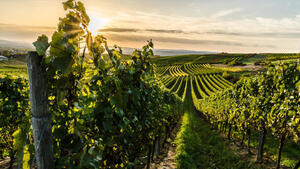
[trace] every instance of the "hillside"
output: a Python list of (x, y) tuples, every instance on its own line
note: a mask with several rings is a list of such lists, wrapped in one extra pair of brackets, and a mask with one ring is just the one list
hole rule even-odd
[(184, 55), (168, 56), (154, 57), (151, 61), (156, 64), (161, 66), (165, 65), (184, 64), (226, 64), (234, 66), (235, 65), (256, 64), (265, 62), (269, 61), (280, 60), (291, 59), (295, 59), (300, 58), (300, 55), (295, 53), (291, 53), (281, 54), (273, 53), (251, 54), (247, 54), (227, 53), (221, 53), (217, 54), (196, 54)]

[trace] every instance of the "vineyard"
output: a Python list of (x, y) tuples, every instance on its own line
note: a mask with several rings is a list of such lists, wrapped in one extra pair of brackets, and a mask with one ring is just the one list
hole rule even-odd
[(191, 92), (193, 97), (200, 99), (210, 96), (217, 92), (232, 86), (232, 84), (221, 76), (222, 70), (216, 69), (207, 64), (186, 64), (182, 65), (178, 65), (159, 67), (157, 69), (157, 74), (168, 91), (172, 92), (176, 94), (184, 101), (187, 94), (187, 92)]
[[(216, 94), (210, 97), (200, 100), (193, 94), (193, 102), (197, 110), (201, 112), (206, 119), (214, 126), (221, 131), (227, 132), (227, 136), (230, 141), (233, 134), (233, 137), (239, 137), (242, 145), (246, 139), (247, 141), (248, 153), (250, 153), (251, 132), (259, 133), (257, 149), (257, 161), (262, 163), (263, 159), (267, 132), (270, 133), (271, 137), (277, 137), (278, 138), (277, 164), (276, 168), (280, 168), (283, 147), (287, 144), (292, 145), (292, 147), (299, 148), (300, 120), (300, 100), (299, 96), (300, 86), (300, 68), (299, 63), (295, 62), (293, 63), (287, 63), (276, 65), (270, 65), (268, 71), (259, 76), (250, 78), (242, 79), (233, 86), (233, 87)], [(295, 166), (295, 168), (299, 167), (299, 163), (300, 153), (292, 155), (289, 161), (289, 167)], [(290, 154), (286, 154), (288, 157)]]
[(274, 54), (269, 53), (256, 53), (250, 54), (222, 53), (218, 53), (216, 54), (197, 54), (187, 55), (165, 56), (159, 56), (153, 57), (152, 61), (151, 62), (157, 65), (162, 66), (174, 65), (191, 64), (225, 64), (230, 66), (241, 65), (248, 65), (258, 63), (267, 63), (273, 61), (284, 60), (288, 60), (299, 59), (300, 55), (297, 53)]
[[(129, 59), (124, 60), (127, 56), (123, 55), (120, 47), (109, 48), (106, 40), (102, 35), (92, 36), (88, 28), (90, 20), (82, 3), (70, 0), (62, 3), (67, 13), (66, 17), (60, 19), (57, 30), (53, 33), (50, 43), (47, 36), (43, 35), (38, 37), (37, 41), (32, 44), (36, 47), (36, 52), (29, 52), (27, 58), (27, 67), (28, 79), (12, 75), (19, 75), (10, 72), (0, 77), (0, 162), (9, 156), (9, 163), (7, 168), (81, 168), (132, 168), (138, 166), (149, 166), (155, 152), (165, 145), (170, 133), (176, 125), (181, 116), (182, 107), (180, 99), (175, 95), (167, 91), (163, 87), (155, 78), (155, 70), (149, 60), (153, 53), (153, 44), (151, 40), (140, 50), (135, 50)], [(90, 58), (86, 59), (87, 52)]]
[[(250, 153), (251, 141), (257, 143), (257, 161), (262, 162), (264, 157), (264, 151), (270, 151), (270, 149), (264, 150), (266, 140), (267, 132), (270, 134), (268, 139), (279, 138), (278, 143), (271, 143), (278, 145), (278, 151), (273, 151), (273, 155), (277, 161), (277, 168), (279, 168), (282, 156), (283, 146), (295, 147), (299, 147), (300, 114), (299, 111), (299, 92), (300, 88), (299, 77), (299, 63), (285, 63), (277, 65), (271, 65), (266, 73), (250, 78), (246, 78), (242, 79), (233, 85), (221, 76), (223, 70), (211, 66), (208, 64), (188, 64), (168, 66), (162, 66), (157, 68), (157, 74), (168, 91), (172, 92), (178, 95), (182, 101), (191, 100), (196, 110), (213, 126), (223, 132), (227, 132), (227, 136), (228, 140), (238, 140), (243, 144), (247, 144), (248, 153)], [(296, 168), (300, 164), (297, 160), (300, 156), (291, 151), (284, 155), (284, 160), (287, 166)], [(184, 114), (191, 118), (196, 118), (189, 114)], [(250, 138), (258, 134), (255, 140)]]
[[(124, 55), (121, 48), (117, 46), (110, 48), (106, 38), (101, 35), (93, 36), (88, 27), (90, 20), (82, 3), (74, 0), (68, 0), (62, 4), (67, 15), (60, 19), (57, 29), (49, 40), (46, 35), (41, 35), (33, 44), (36, 50), (27, 54), (27, 66), (0, 64), (0, 169), (3, 161), (8, 161), (7, 168), (27, 169), (32, 168), (44, 169), (61, 168), (127, 168), (150, 169), (152, 163), (161, 157), (160, 153), (174, 143), (176, 147), (174, 161), (178, 169), (217, 168), (229, 169), (233, 168), (246, 169), (266, 168), (266, 164), (276, 161), (276, 168), (284, 167), (297, 169), (300, 164), (300, 68), (299, 61), (271, 64), (265, 67), (266, 72), (260, 72), (250, 77), (242, 77), (235, 83), (228, 81), (225, 73), (243, 70), (235, 67), (219, 67), (211, 64), (224, 62), (232, 64), (244, 61), (254, 55), (236, 54), (232, 56), (223, 53), (201, 58), (184, 56), (152, 58), (154, 45), (151, 40), (141, 49), (137, 49), (130, 55)], [(251, 162), (250, 157), (241, 158), (228, 144), (240, 142), (240, 149), (246, 149), (249, 156), (254, 155), (256, 160)], [(300, 56), (291, 54), (287, 56), (277, 54), (270, 56), (269, 60), (295, 58)], [(170, 135), (177, 129), (179, 130), (175, 139)]]

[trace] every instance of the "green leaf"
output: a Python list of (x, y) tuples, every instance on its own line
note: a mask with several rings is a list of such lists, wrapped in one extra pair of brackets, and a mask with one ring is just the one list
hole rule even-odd
[(76, 6), (74, 6), (74, 2), (73, 1), (75, 0), (66, 0), (68, 1), (64, 2), (63, 3), (64, 10), (71, 9), (72, 9)]
[(37, 40), (37, 42), (36, 40), (33, 44), (35, 47), (38, 54), (38, 55), (43, 56), (44, 56), (46, 51), (50, 45), (48, 42), (48, 38), (47, 36), (43, 34), (44, 35), (39, 36)]
[(72, 44), (67, 44), (65, 41), (65, 40), (64, 36), (62, 32), (55, 32), (52, 37), (52, 40), (50, 50), (50, 56), (51, 54), (54, 58), (53, 59), (53, 65), (59, 70), (63, 73), (67, 74), (67, 73), (71, 72), (72, 68), (73, 63), (74, 65), (74, 60), (72, 56), (75, 51), (75, 50)]
[(62, 71), (62, 73), (66, 74), (70, 73), (72, 69), (72, 65), (74, 64), (74, 60), (73, 60), (72, 56), (68, 55), (63, 56), (65, 57), (59, 57), (55, 58), (53, 64), (54, 62), (54, 64), (58, 69)]
[(111, 120), (107, 120), (103, 122), (104, 130), (108, 131), (112, 129), (113, 125)]

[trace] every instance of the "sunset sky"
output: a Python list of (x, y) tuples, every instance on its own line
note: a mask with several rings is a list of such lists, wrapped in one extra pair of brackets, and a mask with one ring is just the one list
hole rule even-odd
[[(92, 21), (90, 27), (94, 34), (100, 33), (105, 35), (111, 45), (116, 44), (120, 46), (137, 48), (142, 46), (149, 39), (153, 39), (156, 48), (165, 49), (179, 49), (222, 52), (300, 52), (300, 0), (294, 0), (186, 0), (82, 0)], [(43, 33), (50, 36), (55, 29), (58, 22), (58, 18), (65, 15), (61, 2), (61, 0), (0, 0), (0, 40), (18, 41), (30, 43), (36, 39), (38, 35)]]

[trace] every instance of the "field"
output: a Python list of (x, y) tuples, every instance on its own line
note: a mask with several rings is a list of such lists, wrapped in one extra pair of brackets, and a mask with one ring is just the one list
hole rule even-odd
[[(183, 62), (179, 56), (175, 62), (171, 56), (170, 60), (166, 59), (164, 60), (170, 64), (166, 65), (155, 65), (156, 79), (162, 83), (166, 91), (177, 95), (182, 104), (182, 108), (185, 109), (183, 117), (182, 125), (177, 137), (174, 141), (177, 148), (175, 152), (174, 162), (178, 168), (185, 168), (188, 166), (193, 168), (206, 167), (217, 165), (223, 166), (225, 168), (271, 168), (276, 165), (279, 142), (280, 141), (275, 134), (267, 133), (265, 144), (265, 161), (269, 161), (259, 165), (255, 164), (255, 155), (245, 156), (241, 156), (239, 152), (249, 149), (253, 152), (257, 152), (256, 148), (259, 144), (259, 131), (251, 129), (251, 134), (246, 137), (249, 137), (249, 144), (245, 136), (239, 127), (241, 122), (237, 122), (233, 121), (231, 128), (236, 128), (230, 132), (226, 124), (225, 133), (223, 127), (220, 128), (221, 136), (214, 127), (212, 131), (206, 121), (210, 121), (210, 125), (215, 126), (214, 116), (210, 115), (210, 110), (205, 114), (210, 103), (205, 102), (211, 98), (218, 99), (219, 95), (228, 89), (231, 90), (237, 85), (229, 81), (228, 76), (224, 76), (224, 72), (228, 72), (235, 75), (239, 79), (250, 78), (259, 71), (265, 72), (267, 68), (249, 71), (250, 65), (240, 66), (231, 66), (208, 61), (212, 64), (195, 63), (187, 62), (180, 65), (178, 61)], [(300, 154), (300, 145), (291, 140), (287, 140), (282, 150), (281, 163), (282, 167), (292, 168), (296, 164)], [(27, 78), (27, 72), (25, 60), (21, 59), (18, 59), (0, 63), (0, 69), (3, 74), (11, 75), (14, 77), (20, 77)], [(199, 151), (208, 151), (211, 155), (204, 156), (196, 152), (189, 150), (189, 146), (193, 147)], [(239, 148), (234, 148), (229, 144), (233, 141), (240, 142), (246, 146), (233, 145)], [(126, 62), (130, 61), (129, 56), (123, 56), (121, 62)], [(226, 130), (232, 138), (225, 142), (221, 139), (227, 139), (227, 135)], [(9, 156), (9, 150), (5, 150), (1, 156)], [(217, 119), (219, 126), (223, 121), (230, 125), (230, 121), (224, 121)], [(275, 64), (282, 64), (281, 60), (271, 62)], [(228, 160), (232, 160), (237, 161), (234, 163), (224, 163)], [(284, 62), (294, 62), (298, 59), (290, 59)], [(216, 154), (215, 151), (222, 150), (222, 154)], [(183, 154), (190, 154), (190, 157), (187, 157)], [(106, 62), (110, 58), (106, 56)], [(212, 148), (206, 150), (207, 146)], [(192, 131), (195, 135), (190, 135)], [(218, 108), (223, 107), (219, 104)], [(207, 139), (213, 140), (206, 142)], [(247, 60), (256, 60), (250, 58)], [(224, 115), (216, 117), (218, 118), (222, 117)], [(196, 142), (202, 142), (197, 145)], [(246, 76), (248, 72), (252, 72)], [(215, 143), (219, 146), (214, 146)], [(204, 104), (207, 106), (200, 106)]]
[[(120, 47), (108, 47), (108, 41), (102, 34), (93, 35), (89, 27), (90, 19), (82, 2), (73, 0), (68, 0), (62, 3), (66, 16), (59, 19), (57, 31), (50, 38), (43, 34), (33, 43), (35, 50), (9, 60), (0, 62), (0, 168), (42, 168), (118, 169), (162, 169), (166, 168), (193, 169), (298, 169), (300, 165), (300, 73), (299, 54), (293, 53), (280, 54), (264, 53), (245, 54), (231, 53), (166, 56), (154, 56), (154, 43), (150, 40), (141, 48), (136, 50), (130, 55), (125, 55)], [(136, 30), (138, 32), (160, 32), (161, 30)], [(129, 31), (118, 28), (119, 33)], [(176, 33), (176, 29), (166, 31)]]
[(21, 57), (23, 58), (17, 58), (6, 61), (0, 61), (0, 70), (1, 74), (6, 74), (14, 76), (14, 75), (18, 76), (22, 76), (26, 77), (27, 76), (27, 72), (26, 61), (25, 57)]
[[(206, 120), (210, 121), (212, 125), (216, 125), (224, 133), (222, 125), (226, 124), (225, 135), (229, 124), (233, 125), (228, 128), (229, 136), (233, 135), (231, 139), (242, 144), (248, 145), (248, 150), (256, 151), (255, 147), (259, 146), (258, 140), (260, 140), (259, 132), (253, 128), (249, 129), (248, 142), (245, 139), (244, 129), (240, 129), (244, 122), (239, 119), (240, 117), (236, 117), (236, 122), (234, 121), (235, 117), (231, 117), (236, 110), (238, 114), (243, 112), (243, 104), (248, 107), (246, 110), (251, 108), (249, 102), (242, 101), (242, 98), (238, 98), (238, 107), (233, 106), (235, 105), (234, 98), (230, 97), (231, 101), (230, 105), (226, 105), (227, 100), (217, 103), (217, 99), (224, 97), (219, 95), (218, 93), (222, 94), (222, 91), (228, 88), (232, 88), (238, 92), (241, 88), (234, 85), (222, 77), (223, 71), (230, 70), (230, 68), (225, 69), (224, 67), (212, 66), (208, 64), (179, 64), (177, 62), (172, 66), (158, 66), (157, 70), (158, 76), (168, 91), (175, 93), (185, 102), (185, 107), (187, 110), (185, 114), (182, 128), (178, 137), (179, 141), (177, 141), (178, 153), (177, 157), (179, 168), (198, 168), (206, 162), (201, 162), (200, 158), (211, 158), (213, 157), (203, 157), (196, 152), (190, 151), (192, 150), (205, 145), (192, 145), (199, 141), (194, 141), (205, 137), (197, 135), (207, 135), (201, 130), (197, 133), (195, 129), (190, 129), (189, 125), (193, 128), (194, 125), (200, 125), (201, 123), (196, 114), (204, 116)], [(283, 153), (281, 157), (282, 164), (286, 167), (292, 167), (296, 165), (297, 161), (300, 157), (300, 144), (291, 140), (285, 142), (285, 147), (281, 150)], [(276, 161), (280, 139), (277, 138), (276, 134), (268, 134), (265, 145), (265, 150), (267, 154), (267, 158), (271, 161)], [(242, 162), (237, 162), (228, 166), (221, 166), (225, 168), (259, 168), (259, 167), (268, 168), (276, 164), (269, 161), (269, 165), (256, 166), (249, 162), (247, 167)], [(229, 117), (223, 117), (227, 115), (220, 112), (230, 109), (231, 106), (234, 107), (228, 115)], [(205, 101), (210, 99), (213, 95), (212, 102), (217, 105), (209, 107), (210, 103)], [(274, 63), (278, 64), (282, 63), (282, 61), (275, 61)], [(286, 62), (297, 62), (297, 60), (290, 60)], [(222, 155), (229, 159), (231, 155)], [(249, 160), (254, 157), (250, 156), (245, 158)], [(247, 85), (244, 81), (240, 82), (240, 84)], [(198, 118), (199, 124), (193, 121)], [(189, 108), (191, 104), (195, 106), (195, 108)], [(228, 121), (229, 118), (233, 118), (233, 122)], [(187, 148), (190, 146), (197, 146), (194, 148)], [(230, 130), (235, 126), (234, 132)], [(215, 154), (213, 158), (215, 158), (219, 158)], [(186, 153), (191, 156), (187, 158)], [(247, 121), (249, 126), (251, 121)], [(297, 133), (293, 135), (297, 138)], [(208, 166), (217, 164), (207, 164)], [(227, 106), (222, 109), (221, 106)], [(206, 145), (211, 143), (202, 143)], [(299, 118), (299, 114), (295, 116)], [(233, 165), (237, 163), (237, 167)], [(194, 136), (189, 134), (194, 133)], [(216, 117), (215, 121), (212, 119)], [(251, 160), (253, 164), (255, 161)], [(208, 114), (205, 114), (206, 110)], [(297, 99), (295, 100), (297, 104)]]
[(160, 66), (163, 65), (185, 64), (232, 64), (233, 67), (235, 63), (236, 64), (238, 65), (241, 64), (252, 65), (256, 63), (267, 62), (271, 61), (280, 60), (298, 59), (300, 58), (300, 54), (262, 54), (241, 54), (222, 53), (218, 54), (210, 54), (188, 55), (167, 56), (157, 57), (153, 57), (152, 62)]
[(209, 65), (193, 64), (187, 64), (183, 65), (178, 65), (172, 66), (158, 67), (158, 75), (161, 79), (162, 83), (166, 86), (167, 90), (176, 94), (184, 101), (187, 94), (185, 93), (189, 92), (190, 94), (191, 88), (199, 99), (209, 96), (216, 92), (224, 89), (232, 85), (232, 84), (225, 79), (221, 75), (222, 71), (218, 69), (213, 68)]

